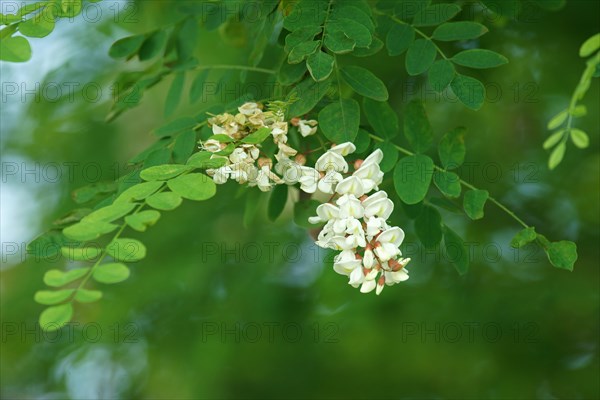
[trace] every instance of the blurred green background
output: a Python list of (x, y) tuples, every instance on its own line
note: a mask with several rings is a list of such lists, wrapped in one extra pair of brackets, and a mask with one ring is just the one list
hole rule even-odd
[[(294, 225), (290, 207), (275, 224), (267, 221), (264, 202), (250, 226), (243, 226), (244, 197), (238, 198), (236, 184), (220, 185), (217, 197), (202, 203), (187, 202), (174, 212), (165, 212), (158, 224), (143, 235), (130, 231), (128, 236), (142, 239), (150, 251), (147, 258), (133, 266), (131, 279), (105, 289), (102, 302), (76, 306), (75, 323), (58, 333), (41, 333), (36, 323), (42, 307), (32, 301), (34, 292), (43, 288), (42, 276), (49, 268), (63, 268), (64, 261), (48, 262), (25, 257), (25, 243), (49, 227), (53, 220), (75, 207), (69, 192), (87, 183), (114, 179), (127, 171), (126, 161), (154, 141), (150, 130), (165, 123), (163, 105), (171, 77), (146, 93), (141, 105), (110, 123), (103, 122), (110, 105), (110, 85), (124, 65), (106, 56), (111, 42), (132, 32), (144, 32), (180, 18), (175, 1), (103, 2), (101, 22), (62, 21), (50, 37), (33, 41), (34, 59), (25, 65), (0, 64), (2, 75), (2, 246), (1, 293), (2, 343), (0, 396), (7, 399), (212, 398), (424, 398), (599, 399), (599, 258), (600, 162), (598, 150), (599, 90), (597, 78), (584, 101), (591, 113), (576, 124), (591, 135), (591, 147), (581, 151), (570, 145), (565, 159), (555, 172), (546, 170), (547, 153), (542, 149), (548, 118), (566, 106), (585, 64), (578, 56), (579, 44), (599, 30), (600, 2), (571, 0), (558, 13), (533, 9), (521, 19), (483, 18), (490, 29), (480, 45), (508, 56), (510, 64), (477, 74), (488, 86), (489, 102), (477, 113), (452, 100), (439, 98), (421, 88), (424, 79), (407, 77), (402, 58), (389, 58), (383, 50), (376, 58), (360, 60), (388, 84), (392, 104), (398, 112), (411, 96), (423, 97), (437, 137), (457, 125), (467, 126), (467, 163), (462, 176), (497, 197), (552, 240), (567, 239), (577, 241), (579, 258), (572, 273), (551, 267), (542, 252), (531, 246), (516, 252), (507, 245), (519, 226), (491, 204), (486, 207), (486, 219), (472, 223), (459, 214), (444, 214), (445, 222), (469, 241), (474, 259), (469, 274), (459, 277), (442, 253), (420, 250), (411, 222), (398, 205), (391, 220), (406, 230), (405, 253), (412, 258), (409, 281), (384, 290), (381, 296), (361, 294), (331, 269), (331, 255), (315, 247), (307, 231)], [(238, 48), (224, 45), (219, 32), (203, 33), (197, 55), (202, 64), (245, 63), (250, 45), (241, 41)], [(233, 101), (220, 95), (207, 98), (204, 104), (189, 105), (185, 98), (176, 115), (193, 115), (209, 104)], [(76, 91), (69, 97), (68, 85), (96, 82), (102, 96)], [(261, 65), (271, 69), (281, 55), (273, 49)], [(264, 76), (251, 74), (248, 81), (260, 83)]]

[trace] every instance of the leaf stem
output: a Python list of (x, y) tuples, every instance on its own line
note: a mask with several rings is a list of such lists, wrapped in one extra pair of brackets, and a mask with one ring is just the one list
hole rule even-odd
[[(511, 217), (522, 226), (525, 228), (531, 227), (520, 218), (511, 210), (493, 197), (489, 195), (488, 200), (491, 202)], [(408, 156), (416, 155), (416, 154), (398, 145), (391, 143), (398, 151)], [(462, 179), (458, 178), (460, 179), (460, 184), (465, 187), (472, 190), (479, 190), (478, 188)], [(384, 142), (385, 140), (379, 136), (372, 134), (368, 134), (372, 139), (379, 142)], [(434, 164), (434, 169), (438, 171), (446, 171), (441, 167)]]

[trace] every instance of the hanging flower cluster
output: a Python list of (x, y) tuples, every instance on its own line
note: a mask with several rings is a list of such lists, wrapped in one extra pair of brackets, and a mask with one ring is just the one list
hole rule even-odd
[[(393, 285), (408, 279), (408, 274), (405, 268), (410, 259), (403, 258), (399, 248), (404, 238), (404, 232), (398, 227), (389, 226), (387, 221), (395, 207), (385, 191), (377, 189), (385, 176), (379, 167), (384, 155), (379, 148), (365, 159), (354, 161), (352, 173), (345, 157), (357, 150), (355, 145), (349, 142), (335, 145), (318, 158), (314, 167), (305, 166), (306, 158), (287, 144), (288, 124), (282, 111), (263, 111), (257, 103), (247, 103), (238, 108), (239, 114), (223, 114), (212, 117), (208, 120), (215, 137), (202, 143), (202, 148), (214, 154), (210, 158), (223, 158), (225, 163), (221, 168), (206, 170), (216, 183), (223, 184), (229, 179), (267, 191), (277, 184), (300, 185), (300, 190), (312, 194), (317, 192), (331, 195), (329, 202), (319, 205), (316, 216), (308, 218), (312, 224), (325, 223), (316, 240), (317, 246), (341, 251), (334, 259), (334, 270), (338, 273), (349, 277), (349, 284), (360, 289), (363, 294), (375, 290), (379, 296), (385, 285)], [(274, 156), (276, 163), (274, 167), (271, 158), (261, 155), (260, 142), (248, 141), (249, 135), (257, 135), (260, 130), (266, 136), (270, 136), (279, 149)], [(304, 138), (317, 131), (317, 121), (295, 118), (290, 121)]]

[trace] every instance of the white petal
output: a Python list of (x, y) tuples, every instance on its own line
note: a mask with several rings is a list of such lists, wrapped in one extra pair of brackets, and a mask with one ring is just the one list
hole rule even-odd
[(339, 144), (331, 148), (330, 151), (332, 151), (343, 156), (345, 156), (352, 153), (356, 150), (356, 148), (354, 144), (350, 142), (344, 142), (346, 143)]
[(376, 284), (375, 280), (368, 280), (364, 282), (361, 287), (360, 290), (361, 293), (368, 293), (375, 289), (376, 285)]
[(403, 230), (398, 227), (393, 227), (388, 229), (383, 232), (379, 236), (377, 240), (382, 244), (388, 242), (393, 244), (394, 246), (399, 247), (402, 243), (405, 236)]
[(337, 194), (352, 194), (357, 197), (363, 196), (364, 192), (364, 188), (362, 182), (360, 178), (353, 176), (351, 176), (346, 178), (337, 184), (336, 189)]

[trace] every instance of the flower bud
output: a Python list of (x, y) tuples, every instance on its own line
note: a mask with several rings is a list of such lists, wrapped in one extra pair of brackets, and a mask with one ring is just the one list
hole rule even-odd
[(365, 160), (359, 159), (354, 162), (354, 169), (357, 170), (361, 167), (364, 161)]
[(266, 166), (270, 169), (272, 168), (273, 164), (272, 160), (270, 158), (264, 157), (260, 157), (257, 161), (258, 167), (261, 168), (264, 166)]
[(295, 157), (294, 161), (298, 164), (302, 166), (306, 164), (306, 157), (302, 154), (297, 154)]

